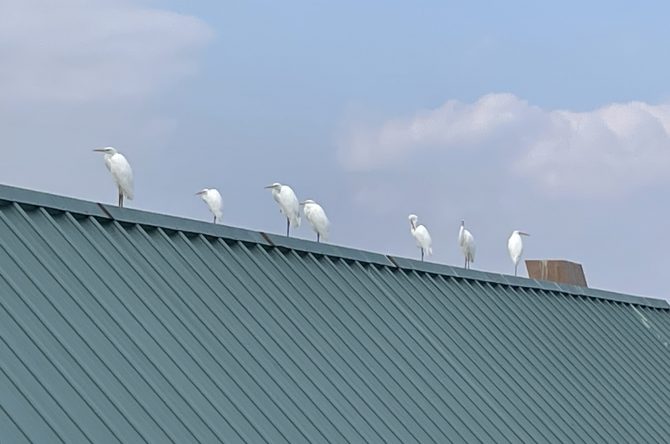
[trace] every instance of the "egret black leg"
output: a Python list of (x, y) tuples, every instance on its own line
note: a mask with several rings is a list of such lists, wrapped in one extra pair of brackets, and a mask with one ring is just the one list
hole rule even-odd
[(287, 223), (286, 236), (289, 237), (290, 237), (289, 233), (290, 227), (290, 219), (287, 218)]
[(517, 276), (517, 274), (518, 264), (515, 264), (515, 276)]
[(423, 263), (424, 259), (424, 251), (422, 247), (421, 249), (421, 260)]
[(213, 221), (214, 224), (216, 224), (217, 220), (217, 218), (218, 217), (214, 216)]
[(321, 234), (317, 233), (317, 243), (321, 242), (320, 241), (320, 235)]
[(119, 207), (123, 207), (123, 193), (121, 192), (119, 192), (118, 197), (118, 205)]

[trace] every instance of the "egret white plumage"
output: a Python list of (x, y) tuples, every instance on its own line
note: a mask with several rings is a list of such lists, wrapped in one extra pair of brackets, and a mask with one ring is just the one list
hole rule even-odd
[(327, 241), (330, 223), (322, 207), (314, 201), (309, 199), (299, 204), (303, 206), (303, 210), (305, 217), (311, 225), (316, 234), (318, 243), (322, 239)]
[(287, 224), (286, 235), (289, 236), (290, 227), (298, 228), (301, 222), (299, 201), (293, 190), (287, 185), (283, 185), (279, 183), (274, 183), (265, 187), (267, 189), (271, 189), (273, 198), (276, 201), (280, 208), (281, 213), (287, 218)]
[(134, 196), (133, 183), (133, 173), (130, 165), (126, 158), (113, 147), (96, 148), (93, 151), (104, 153), (104, 161), (106, 166), (110, 172), (118, 189), (118, 206), (123, 208), (123, 203), (124, 197), (132, 200)]
[(432, 242), (431, 237), (428, 231), (424, 225), (417, 225), (418, 218), (415, 214), (410, 214), (408, 218), (410, 223), (410, 230), (412, 234), (416, 241), (417, 246), (421, 249), (421, 260), (424, 261), (424, 255), (428, 255), (432, 254), (432, 247), (431, 249)]
[(214, 217), (213, 223), (221, 222), (222, 217), (222, 210), (223, 206), (222, 197), (220, 193), (217, 189), (211, 188), (204, 188), (195, 194), (201, 196), (202, 199), (207, 205)]
[(508, 250), (510, 257), (514, 263), (515, 269), (515, 276), (517, 276), (518, 264), (522, 256), (523, 252), (523, 245), (522, 236), (530, 236), (529, 234), (518, 230), (514, 230), (508, 240)]
[(459, 232), (458, 241), (465, 259), (465, 268), (468, 269), (470, 268), (471, 264), (475, 259), (476, 247), (473, 235), (466, 229), (464, 225), (464, 221), (462, 221)]

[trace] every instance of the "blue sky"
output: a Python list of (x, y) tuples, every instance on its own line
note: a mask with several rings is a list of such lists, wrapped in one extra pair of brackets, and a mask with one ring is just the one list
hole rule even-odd
[[(670, 115), (668, 83), (668, 7), (658, 2), (529, 2), (366, 1), (228, 2), (65, 0), (56, 7), (42, 0), (3, 2), (0, 22), (0, 141), (6, 156), (0, 167), (1, 182), (88, 199), (114, 202), (114, 190), (99, 157), (89, 151), (94, 147), (111, 144), (127, 155), (136, 173), (136, 208), (208, 220), (205, 205), (192, 195), (206, 185), (220, 188), (224, 198), (224, 223), (280, 233), (284, 225), (264, 185), (276, 181), (291, 184), (300, 197), (321, 201), (332, 221), (332, 243), (412, 257), (418, 255), (409, 232), (407, 214), (416, 212), (434, 236), (435, 262), (461, 264), (456, 238), (459, 223), (464, 217), (479, 244), (475, 268), (503, 272), (513, 271), (504, 245), (512, 229), (525, 229), (533, 234), (526, 242), (526, 258), (560, 258), (582, 262), (591, 286), (665, 298), (669, 298), (665, 270), (669, 267), (666, 200), (670, 163)], [(311, 239), (312, 234), (305, 225), (295, 235)]]

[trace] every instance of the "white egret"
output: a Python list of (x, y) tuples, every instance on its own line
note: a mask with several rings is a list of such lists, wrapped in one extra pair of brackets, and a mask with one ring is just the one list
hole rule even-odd
[(294, 192), (289, 186), (278, 183), (274, 183), (265, 187), (267, 189), (271, 189), (273, 198), (276, 201), (280, 208), (281, 213), (287, 218), (287, 226), (286, 235), (289, 236), (290, 227), (298, 228), (301, 222), (299, 201)]
[(464, 221), (462, 221), (459, 232), (458, 241), (465, 259), (465, 268), (468, 269), (470, 268), (471, 264), (475, 259), (476, 247), (473, 235), (466, 229), (464, 225)]
[(518, 264), (522, 256), (523, 252), (523, 247), (522, 236), (530, 236), (528, 233), (522, 232), (518, 230), (514, 230), (508, 240), (508, 250), (510, 257), (514, 263), (515, 269), (515, 277), (517, 274)]
[(418, 217), (413, 214), (409, 214), (409, 219), (411, 230), (410, 228), (411, 233), (415, 239), (417, 245), (421, 250), (421, 260), (424, 261), (424, 255), (428, 255), (432, 254), (432, 250), (431, 246), (432, 242), (430, 235), (428, 231), (424, 225), (417, 225)]
[(123, 207), (124, 196), (132, 201), (134, 195), (133, 186), (133, 173), (130, 165), (126, 158), (113, 147), (102, 148), (94, 149), (94, 151), (104, 153), (104, 161), (106, 166), (110, 172), (118, 188), (118, 206)]
[(217, 189), (211, 188), (204, 188), (195, 194), (201, 196), (202, 199), (207, 205), (214, 217), (213, 223), (221, 222), (222, 216), (222, 210), (223, 204), (221, 195)]
[(311, 225), (316, 234), (318, 243), (322, 239), (327, 241), (330, 223), (322, 207), (313, 200), (308, 199), (299, 204), (303, 206), (303, 210), (305, 217)]

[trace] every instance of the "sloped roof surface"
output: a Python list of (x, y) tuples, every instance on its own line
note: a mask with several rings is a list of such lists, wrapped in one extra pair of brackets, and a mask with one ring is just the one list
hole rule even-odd
[(0, 186), (0, 429), (5, 442), (297, 443), (304, 442), (409, 443), (484, 442), (667, 442), (670, 432), (670, 389), (666, 380), (670, 362), (670, 309), (667, 302), (418, 262), (54, 196)]

